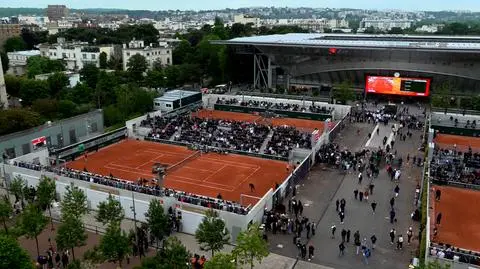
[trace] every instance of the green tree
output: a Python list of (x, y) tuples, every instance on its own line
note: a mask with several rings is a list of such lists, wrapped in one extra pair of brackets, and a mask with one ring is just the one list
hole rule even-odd
[(97, 210), (96, 220), (104, 225), (120, 224), (124, 217), (125, 216), (123, 208), (119, 200), (115, 198), (112, 194), (109, 194), (107, 201), (103, 201), (98, 205)]
[(214, 252), (223, 249), (223, 246), (228, 243), (230, 238), (228, 230), (225, 226), (225, 222), (221, 219), (219, 217), (217, 212), (211, 209), (206, 212), (206, 215), (203, 219), (195, 233), (195, 237), (197, 241), (205, 251), (211, 251), (213, 258)]
[(155, 238), (157, 242), (157, 248), (159, 243), (159, 242), (163, 240), (166, 235), (168, 235), (169, 229), (168, 220), (165, 214), (164, 209), (159, 200), (154, 199), (150, 201), (148, 210), (145, 215), (146, 219), (150, 232)]
[(97, 65), (91, 64), (87, 64), (79, 71), (80, 75), (81, 81), (85, 82), (87, 86), (93, 89), (95, 89), (97, 85), (99, 78), (100, 71), (98, 67), (95, 66)]
[(26, 44), (22, 38), (17, 36), (18, 37), (13, 37), (9, 38), (5, 41), (4, 46), (3, 45), (5, 51), (8, 52), (21, 51), (26, 49)]
[(19, 200), (22, 206), (22, 210), (24, 207), (24, 203), (25, 195), (24, 190), (26, 186), (26, 183), (24, 179), (19, 175), (17, 175), (10, 183), (8, 187), (9, 187), (10, 192), (14, 195), (16, 200)]
[(50, 92), (48, 82), (46, 81), (30, 79), (22, 79), (20, 86), (20, 92), (19, 94), (23, 105), (31, 105), (34, 100), (45, 98), (50, 98)]
[(25, 249), (23, 249), (15, 239), (7, 235), (0, 235), (0, 268), (5, 268), (28, 269), (34, 269), (33, 262), (28, 254)]
[(217, 253), (214, 257), (207, 261), (204, 266), (204, 269), (235, 269), (237, 268), (235, 258), (232, 254), (224, 253)]
[(64, 97), (62, 98), (71, 101), (77, 104), (86, 104), (90, 103), (94, 104), (96, 103), (93, 98), (94, 98), (94, 92), (93, 88), (91, 88), (85, 83), (79, 83), (70, 89), (66, 92)]
[(107, 126), (112, 126), (122, 122), (123, 118), (123, 114), (122, 112), (117, 106), (113, 105), (109, 105), (103, 109), (103, 113), (106, 127)]
[(74, 248), (79, 247), (86, 245), (86, 241), (88, 237), (86, 233), (82, 222), (80, 217), (76, 216), (68, 215), (68, 213), (63, 213), (64, 209), (62, 207), (62, 221), (58, 229), (56, 237), (56, 242), (59, 249), (64, 250), (71, 250), (72, 256), (75, 261), (75, 253)]
[(143, 78), (143, 74), (148, 68), (148, 64), (145, 57), (139, 54), (136, 54), (129, 58), (127, 65), (127, 68), (128, 72), (132, 78), (133, 80), (138, 82), (142, 80)]
[(7, 110), (0, 110), (0, 135), (2, 135), (24, 130), (37, 126), (43, 123), (39, 114), (35, 112), (31, 111), (27, 109), (9, 109)]
[(170, 237), (165, 241), (163, 250), (159, 252), (158, 251), (156, 256), (152, 257), (143, 258), (141, 266), (135, 268), (137, 269), (190, 269), (191, 267), (189, 264), (189, 258), (192, 256), (178, 238), (174, 237)]
[(61, 90), (68, 86), (69, 86), (69, 79), (64, 73), (60, 72), (56, 72), (54, 73), (48, 77), (47, 81), (50, 91), (50, 96), (54, 97), (58, 95), (59, 94)]
[(4, 76), (6, 88), (7, 93), (11, 96), (18, 97), (20, 92), (21, 82), (22, 84), (22, 79), (23, 78), (10, 75), (6, 75)]
[(29, 78), (34, 78), (36, 75), (48, 73), (64, 71), (65, 67), (62, 61), (60, 60), (51, 60), (45, 57), (39, 56), (34, 56), (27, 59), (27, 74)]
[(268, 246), (267, 242), (262, 238), (262, 234), (258, 224), (254, 222), (247, 230), (240, 232), (237, 238), (237, 244), (233, 251), (234, 254), (237, 258), (240, 263), (246, 265), (246, 264), (250, 265), (250, 269), (254, 267), (254, 261), (256, 260), (260, 263), (263, 258), (267, 257), (269, 253)]
[(42, 209), (47, 209), (49, 213), (51, 226), (51, 229), (54, 230), (52, 214), (51, 213), (51, 207), (53, 202), (54, 202), (56, 195), (56, 185), (55, 181), (51, 178), (44, 176), (42, 177), (41, 177), (40, 181), (37, 187), (37, 202)]
[(450, 269), (451, 267), (451, 265), (447, 263), (441, 263), (437, 260), (433, 260), (435, 261), (430, 261), (425, 264), (424, 264), (420, 266), (416, 268), (418, 269)]
[(35, 204), (29, 204), (23, 212), (21, 218), (20, 223), (22, 232), (24, 233), (27, 238), (31, 239), (35, 239), (37, 251), (37, 255), (40, 255), (38, 243), (38, 237), (42, 232), (46, 226), (48, 222), (47, 218), (43, 214)]
[(8, 197), (7, 196), (3, 196), (5, 197), (0, 198), (0, 220), (3, 224), (5, 231), (6, 234), (8, 234), (8, 230), (7, 221), (9, 219), (13, 212), (13, 209)]
[(61, 208), (62, 218), (65, 216), (74, 216), (78, 218), (83, 217), (87, 212), (88, 214), (87, 198), (83, 190), (79, 188), (72, 183), (71, 185), (66, 187), (66, 192), (61, 203)]
[(58, 102), (58, 113), (59, 113), (61, 118), (66, 118), (74, 116), (80, 113), (78, 113), (77, 105), (73, 102), (69, 100), (61, 100), (59, 101)]
[(44, 98), (33, 101), (31, 108), (34, 111), (38, 113), (43, 117), (47, 119), (55, 119), (57, 118), (58, 110), (58, 101), (54, 99)]
[(106, 69), (107, 67), (107, 54), (105, 52), (101, 52), (99, 56), (99, 64), (101, 69)]
[(354, 100), (355, 96), (352, 83), (348, 81), (343, 81), (343, 82), (334, 86), (333, 93), (333, 97), (344, 104), (345, 104), (349, 101)]
[(162, 71), (154, 70), (150, 70), (152, 71), (148, 71), (146, 76), (145, 79), (145, 84), (147, 87), (154, 88), (159, 88), (164, 86), (165, 84), (164, 74)]
[(114, 88), (119, 84), (117, 83), (118, 79), (114, 75), (101, 71), (99, 74), (98, 82), (95, 88), (94, 95), (95, 101), (96, 99), (97, 109), (102, 107), (116, 102), (116, 98)]
[(103, 256), (110, 261), (118, 262), (120, 267), (122, 267), (122, 263), (125, 258), (131, 251), (130, 242), (128, 237), (126, 233), (121, 230), (119, 223), (113, 223), (107, 227), (105, 235), (102, 238), (99, 246)]

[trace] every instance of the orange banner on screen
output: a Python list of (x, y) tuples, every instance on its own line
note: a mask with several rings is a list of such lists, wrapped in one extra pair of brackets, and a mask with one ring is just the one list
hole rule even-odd
[(413, 78), (397, 77), (375, 76), (367, 76), (366, 81), (366, 92), (369, 93), (388, 94), (410, 96), (428, 96), (429, 94), (431, 79), (425, 78)]

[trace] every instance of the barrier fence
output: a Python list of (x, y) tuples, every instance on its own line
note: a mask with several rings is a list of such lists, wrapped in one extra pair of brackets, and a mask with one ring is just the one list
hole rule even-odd
[(310, 155), (302, 161), (295, 169), (285, 181), (274, 191), (272, 198), (272, 208), (276, 208), (279, 205), (283, 203), (284, 199), (290, 195), (293, 191), (293, 188), (308, 177), (308, 174), (311, 168), (311, 160), (312, 156)]

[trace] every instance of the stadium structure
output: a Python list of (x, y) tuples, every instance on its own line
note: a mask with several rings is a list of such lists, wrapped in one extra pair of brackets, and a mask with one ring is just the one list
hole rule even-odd
[(216, 40), (211, 43), (232, 46), (237, 53), (254, 55), (254, 80), (253, 84), (255, 88), (274, 88), (279, 85), (288, 88), (292, 86), (328, 87), (346, 80), (352, 81), (356, 87), (363, 88), (368, 75), (382, 76), (423, 77), (431, 78), (433, 90), (437, 85), (447, 82), (455, 86), (461, 91), (473, 91), (480, 88), (480, 37), (384, 35), (334, 34), (293, 34), (242, 37), (226, 40)]

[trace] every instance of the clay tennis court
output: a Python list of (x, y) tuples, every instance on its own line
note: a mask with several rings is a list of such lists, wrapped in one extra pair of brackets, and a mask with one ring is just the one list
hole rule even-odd
[(467, 151), (470, 146), (474, 152), (480, 152), (480, 138), (478, 137), (464, 136), (444, 134), (437, 134), (435, 138), (434, 137), (434, 142), (437, 147), (444, 149), (454, 149), (454, 145), (456, 145), (457, 150), (462, 151)]
[[(163, 144), (154, 142), (131, 140), (126, 140), (109, 146), (89, 155), (86, 161), (83, 156), (76, 160), (67, 164), (67, 167), (79, 170), (87, 169), (88, 171), (107, 176), (111, 175), (126, 180), (135, 181), (140, 178), (151, 179), (156, 177), (151, 170), (155, 162), (170, 166), (180, 164), (169, 172), (167, 167), (167, 174), (163, 183), (164, 187), (211, 197), (216, 197), (220, 193), (224, 199), (234, 201), (241, 202), (245, 205), (254, 205), (270, 188), (274, 188), (276, 183), (281, 184), (289, 174), (286, 162), (244, 156), (232, 154), (222, 155), (215, 153), (206, 153), (182, 163), (187, 158), (194, 155), (196, 151), (190, 150), (185, 147)], [(251, 192), (248, 183), (254, 183), (255, 191)], [(254, 197), (247, 197), (240, 194), (246, 194)]]
[[(480, 251), (480, 211), (476, 209), (480, 198), (480, 192), (474, 190), (434, 185), (433, 189), (441, 189), (441, 197), (440, 201), (435, 201), (434, 196), (434, 192), (432, 190), (430, 203), (433, 210), (430, 210), (431, 224), (431, 241), (438, 243), (451, 244), (452, 246), (474, 251)], [(437, 214), (442, 212), (442, 219), (440, 225), (437, 225), (438, 235), (433, 239), (433, 228), (435, 224)]]
[(308, 120), (304, 119), (288, 118), (270, 118), (266, 119), (259, 115), (250, 114), (244, 113), (233, 112), (214, 110), (201, 110), (192, 114), (193, 115), (202, 118), (208, 118), (230, 120), (252, 122), (256, 122), (262, 124), (277, 126), (284, 126), (282, 125), (292, 126), (300, 130), (305, 131), (311, 132), (317, 129), (321, 132), (324, 128), (325, 123), (322, 121)]

